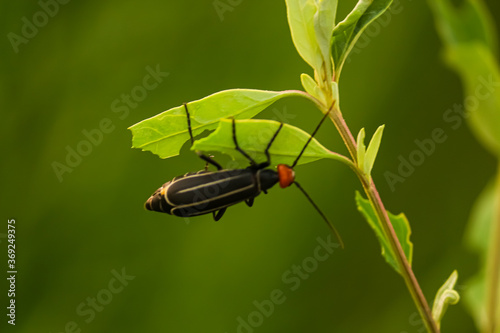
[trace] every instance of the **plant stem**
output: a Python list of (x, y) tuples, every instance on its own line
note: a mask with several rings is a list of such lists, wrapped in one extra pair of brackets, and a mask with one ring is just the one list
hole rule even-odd
[(357, 162), (357, 147), (356, 142), (343, 117), (339, 109), (335, 108), (330, 114), (330, 117), (340, 134), (354, 162)]
[(500, 320), (497, 316), (499, 304), (498, 303), (500, 292), (499, 288), (500, 280), (500, 166), (499, 166), (495, 188), (495, 212), (491, 228), (491, 236), (488, 257), (486, 283), (486, 313), (487, 317), (486, 332), (491, 333), (500, 332)]
[[(439, 333), (440, 331), (432, 315), (431, 310), (407, 259), (395, 232), (383, 203), (373, 181), (366, 178), (359, 168), (356, 172), (363, 186), (364, 190), (376, 212), (398, 264), (400, 273), (403, 277), (407, 287), (427, 328), (428, 332), (435, 333)], [(336, 108), (330, 113), (330, 117), (340, 134), (353, 160), (356, 161), (357, 157), (357, 149), (356, 142), (352, 134), (343, 118), (340, 109)]]

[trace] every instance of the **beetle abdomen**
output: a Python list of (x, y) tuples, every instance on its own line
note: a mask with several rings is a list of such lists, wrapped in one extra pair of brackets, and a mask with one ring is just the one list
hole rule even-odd
[(163, 189), (168, 186), (171, 182), (169, 181), (163, 185), (152, 194), (148, 199), (145, 204), (145, 208), (148, 210), (153, 211), (162, 212), (166, 213), (171, 214), (171, 209), (174, 207), (167, 203), (164, 194)]
[(189, 174), (175, 178), (171, 181), (166, 183), (153, 194), (147, 201), (145, 205), (146, 209), (186, 217), (206, 214), (235, 204), (248, 199), (255, 197), (261, 192), (260, 183), (255, 170), (247, 169), (224, 170), (213, 172), (202, 171), (195, 174)]

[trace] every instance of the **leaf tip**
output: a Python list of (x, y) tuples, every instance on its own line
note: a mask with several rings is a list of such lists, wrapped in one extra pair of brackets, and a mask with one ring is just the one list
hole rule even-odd
[(434, 301), (432, 312), (433, 317), (439, 328), (442, 319), (447, 309), (448, 305), (453, 305), (457, 304), (460, 300), (460, 296), (458, 292), (454, 288), (456, 283), (458, 279), (458, 273), (455, 269), (450, 276), (446, 281), (439, 289), (436, 294)]

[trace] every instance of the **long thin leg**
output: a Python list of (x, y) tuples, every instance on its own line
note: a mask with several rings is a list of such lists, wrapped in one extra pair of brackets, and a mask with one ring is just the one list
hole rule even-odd
[(236, 127), (235, 120), (233, 117), (232, 122), (232, 129), (233, 141), (235, 145), (235, 149), (237, 150), (245, 157), (249, 160), (252, 166), (256, 166), (257, 164), (244, 150), (240, 148), (237, 141), (236, 132)]
[[(208, 156), (198, 151), (197, 150), (197, 155), (207, 163), (212, 165), (216, 167), (218, 171), (223, 169), (221, 165)], [(188, 128), (189, 133), (191, 142), (191, 146), (192, 145), (194, 144), (194, 140), (192, 130), (190, 116), (187, 105), (187, 103), (183, 103), (186, 112)]]
[(227, 208), (224, 208), (220, 209), (220, 210), (216, 212), (214, 210), (213, 214), (213, 217), (215, 221), (217, 221), (221, 219), (225, 212)]
[(223, 169), (221, 165), (210, 157), (198, 151), (196, 153), (198, 156), (209, 164), (210, 164), (216, 167), (218, 171)]
[(187, 121), (189, 134), (190, 135), (191, 145), (195, 144), (194, 143), (194, 139), (193, 137), (191, 124), (190, 115), (188, 110), (187, 103), (183, 103), (187, 117)]
[(267, 158), (267, 161), (259, 164), (257, 167), (258, 168), (263, 168), (268, 167), (271, 163), (271, 159), (269, 151), (271, 146), (275, 140), (278, 134), (281, 130), (284, 124), (282, 123), (280, 123), (280, 125), (269, 142), (264, 152)]

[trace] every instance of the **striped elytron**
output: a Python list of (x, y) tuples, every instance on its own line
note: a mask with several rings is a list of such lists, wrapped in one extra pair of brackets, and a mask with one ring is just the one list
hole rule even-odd
[[(216, 221), (221, 218), (228, 207), (244, 201), (248, 206), (252, 206), (255, 199), (261, 192), (265, 192), (279, 182), (282, 188), (295, 184), (304, 194), (332, 230), (343, 247), (342, 241), (335, 228), (300, 185), (295, 180), (294, 167), (329, 113), (324, 116), (292, 165), (279, 164), (276, 171), (268, 168), (271, 164), (269, 149), (282, 128), (283, 124), (280, 125), (268, 144), (264, 152), (267, 158), (265, 162), (257, 163), (243, 150), (238, 145), (236, 134), (236, 124), (233, 118), (232, 127), (233, 141), (236, 149), (249, 160), (250, 166), (244, 169), (224, 169), (210, 157), (197, 152), (202, 159), (216, 167), (217, 171), (213, 172), (206, 169), (195, 173), (189, 173), (179, 176), (168, 182), (154, 192), (144, 205), (146, 209), (182, 217), (189, 217), (212, 213)], [(193, 140), (189, 112), (186, 104), (184, 104), (192, 144)]]

